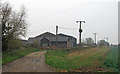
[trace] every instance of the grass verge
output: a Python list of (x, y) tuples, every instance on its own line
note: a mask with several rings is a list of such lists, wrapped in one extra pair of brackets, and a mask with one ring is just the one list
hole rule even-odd
[(64, 50), (49, 50), (45, 55), (46, 59), (45, 63), (52, 67), (58, 71), (62, 70), (66, 70), (69, 71), (75, 69), (84, 68), (99, 67), (100, 67), (103, 62), (102, 55), (103, 55), (109, 50), (110, 50), (109, 48), (105, 47), (98, 47), (100, 48), (95, 48), (79, 49), (73, 49), (75, 50), (71, 49), (70, 51)]
[(2, 64), (5, 64), (11, 62), (24, 56), (32, 52), (34, 52), (41, 51), (41, 50), (34, 48), (21, 48), (17, 50), (13, 50), (8, 52), (3, 52), (2, 55)]

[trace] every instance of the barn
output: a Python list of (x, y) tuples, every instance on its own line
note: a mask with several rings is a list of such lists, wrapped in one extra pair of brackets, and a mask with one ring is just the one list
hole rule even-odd
[(77, 39), (75, 37), (63, 34), (60, 34), (56, 35), (52, 33), (48, 32), (46, 32), (42, 34), (35, 37), (30, 38), (27, 40), (27, 44), (30, 45), (34, 43), (36, 40), (38, 44), (40, 47), (57, 47), (55, 46), (62, 48), (71, 47), (75, 47), (77, 43)]

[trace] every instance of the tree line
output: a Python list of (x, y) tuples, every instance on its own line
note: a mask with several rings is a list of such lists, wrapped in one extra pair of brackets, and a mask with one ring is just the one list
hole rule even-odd
[[(83, 46), (87, 46), (92, 47), (90, 46), (95, 46), (95, 44), (94, 40), (90, 37), (88, 38), (86, 38), (82, 40), (82, 44)], [(104, 40), (99, 40), (96, 45), (99, 46), (109, 46), (109, 42), (108, 42)]]
[(17, 11), (13, 10), (12, 6), (7, 2), (4, 3), (0, 2), (0, 17), (1, 15), (0, 19), (0, 23), (2, 26), (2, 51), (4, 52), (8, 51), (12, 49), (17, 49), (21, 47), (20, 45), (22, 44), (20, 41), (21, 37), (24, 36), (25, 36), (27, 27), (26, 19), (24, 18), (26, 18), (26, 14), (24, 6), (23, 5), (19, 11)]

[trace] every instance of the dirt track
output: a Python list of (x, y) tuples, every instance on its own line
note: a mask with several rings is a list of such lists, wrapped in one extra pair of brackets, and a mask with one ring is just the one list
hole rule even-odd
[(47, 67), (45, 64), (45, 56), (44, 55), (46, 51), (40, 51), (42, 52), (37, 52), (31, 53), (20, 59), (13, 61), (15, 62), (9, 63), (7, 64), (2, 66), (2, 71), (5, 72), (53, 72), (53, 70), (52, 69)]

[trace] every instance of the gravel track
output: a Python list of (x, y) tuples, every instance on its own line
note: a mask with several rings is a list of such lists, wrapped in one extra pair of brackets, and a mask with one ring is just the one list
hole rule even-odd
[(31, 53), (27, 55), (26, 56), (16, 60), (10, 63), (8, 63), (2, 66), (2, 71), (5, 72), (54, 72), (52, 69), (52, 68), (47, 67), (45, 64), (45, 58), (44, 53), (45, 55), (46, 51), (39, 51), (41, 52), (37, 52)]

